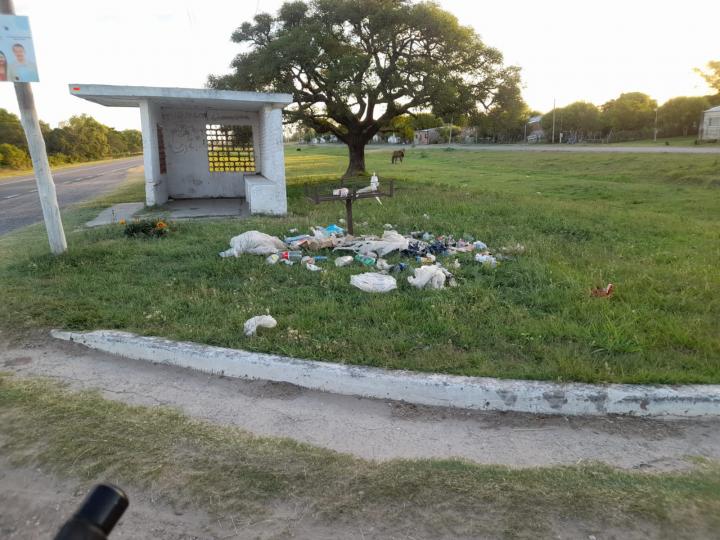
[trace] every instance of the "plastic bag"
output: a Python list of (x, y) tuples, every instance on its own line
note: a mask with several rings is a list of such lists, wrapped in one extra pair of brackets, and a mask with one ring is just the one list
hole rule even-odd
[(252, 336), (256, 335), (258, 328), (273, 328), (277, 326), (277, 322), (272, 316), (268, 315), (264, 315), (260, 316), (256, 316), (249, 319), (244, 323), (244, 332), (246, 336)]
[(395, 278), (391, 276), (383, 274), (370, 272), (351, 276), (350, 283), (354, 286), (365, 292), (376, 292), (383, 293), (388, 292), (397, 288), (397, 283)]
[(353, 261), (354, 260), (352, 256), (343, 256), (336, 259), (335, 258), (335, 263), (336, 267), (341, 267), (346, 266), (352, 263)]
[(221, 257), (239, 256), (241, 254), (246, 253), (258, 255), (269, 255), (286, 249), (286, 245), (280, 239), (258, 231), (248, 231), (234, 237), (230, 241), (231, 248), (225, 251), (220, 253)]
[(497, 259), (491, 255), (479, 253), (475, 255), (475, 261), (480, 263), (487, 267), (491, 268), (495, 268), (497, 265)]
[(429, 266), (425, 266), (415, 269), (414, 276), (408, 277), (408, 282), (412, 285), (420, 289), (424, 288), (439, 289), (444, 288), (447, 276), (453, 277), (439, 265), (433, 265)]

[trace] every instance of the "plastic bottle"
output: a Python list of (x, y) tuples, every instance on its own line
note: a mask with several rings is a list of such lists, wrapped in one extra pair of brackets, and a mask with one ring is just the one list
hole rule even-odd
[(376, 262), (376, 259), (371, 257), (360, 255), (356, 255), (355, 260), (361, 263), (366, 266), (374, 266)]
[(303, 251), (286, 251), (279, 253), (280, 260), (299, 261), (302, 259), (303, 255)]

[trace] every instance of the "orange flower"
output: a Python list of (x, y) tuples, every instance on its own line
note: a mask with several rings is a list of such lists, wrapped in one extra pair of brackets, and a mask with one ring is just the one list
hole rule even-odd
[(164, 229), (168, 227), (168, 226), (165, 222), (161, 221), (160, 221), (156, 223), (156, 228), (159, 229)]
[(121, 225), (125, 225), (126, 224), (126, 220), (124, 219), (120, 219), (118, 223)]

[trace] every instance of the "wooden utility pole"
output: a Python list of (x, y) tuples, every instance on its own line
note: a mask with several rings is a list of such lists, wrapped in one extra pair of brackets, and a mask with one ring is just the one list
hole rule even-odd
[[(39, 124), (39, 120), (35, 107), (31, 84), (27, 82), (15, 82), (14, 85), (20, 111), (21, 122), (26, 136), (35, 174), (37, 187), (50, 246), (52, 254), (58, 255), (67, 251), (67, 244), (62, 223), (54, 184), (47, 156), (45, 144)], [(8, 15), (15, 15), (13, 0), (0, 0), (0, 13)]]

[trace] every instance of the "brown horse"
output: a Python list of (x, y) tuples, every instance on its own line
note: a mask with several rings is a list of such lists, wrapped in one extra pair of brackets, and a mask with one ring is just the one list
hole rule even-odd
[(404, 156), (405, 155), (404, 150), (397, 150), (399, 151), (394, 151), (392, 155), (391, 163), (394, 164), (399, 160), (402, 164)]

